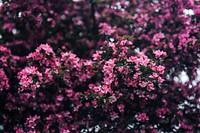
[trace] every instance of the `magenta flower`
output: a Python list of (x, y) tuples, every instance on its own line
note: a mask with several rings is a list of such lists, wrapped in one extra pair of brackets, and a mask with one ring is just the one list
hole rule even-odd
[(6, 75), (4, 71), (2, 71), (4, 70), (0, 68), (0, 80), (1, 78), (0, 83), (0, 94), (2, 90), (3, 92), (4, 88), (6, 90), (8, 90), (10, 86), (9, 85), (9, 80)]
[(21, 87), (19, 89), (20, 92), (24, 90), (29, 90), (36, 91), (37, 88), (39, 88), (43, 78), (42, 77), (42, 73), (41, 73), (37, 70), (39, 69), (33, 66), (30, 67), (27, 67), (22, 70), (22, 71), (18, 73), (18, 77), (20, 80), (19, 85), (20, 83)]
[(105, 23), (101, 23), (99, 24), (100, 30), (101, 35), (102, 34), (111, 35), (116, 32), (115, 27), (111, 27), (109, 24)]
[(162, 57), (166, 57), (167, 55), (167, 53), (159, 50), (157, 50), (152, 53), (154, 53), (156, 58)]
[(136, 120), (143, 122), (150, 120), (149, 119), (149, 117), (145, 114), (147, 113), (138, 113), (136, 116)]

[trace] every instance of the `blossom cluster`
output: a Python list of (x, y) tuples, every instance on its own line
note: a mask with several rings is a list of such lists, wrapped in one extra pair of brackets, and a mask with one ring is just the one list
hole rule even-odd
[(42, 82), (42, 74), (38, 71), (36, 67), (32, 66), (31, 67), (27, 67), (23, 69), (23, 70), (18, 73), (18, 75), (17, 75), (20, 80), (19, 83), (21, 86), (22, 87), (18, 90), (21, 91), (27, 90), (29, 89), (33, 91), (37, 91), (35, 90), (40, 87), (40, 82)]
[(9, 80), (6, 75), (2, 68), (0, 70), (0, 78), (1, 76), (0, 86), (1, 90), (0, 91), (4, 91), (2, 90), (4, 89), (8, 90), (9, 88)]

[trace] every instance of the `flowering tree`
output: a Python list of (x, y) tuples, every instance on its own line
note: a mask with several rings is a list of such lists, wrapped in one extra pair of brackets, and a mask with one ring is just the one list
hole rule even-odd
[[(154, 133), (161, 132), (200, 132), (200, 81), (198, 77), (200, 65), (200, 2), (197, 0), (134, 0), (130, 1), (126, 0), (75, 0), (71, 1), (59, 0), (23, 0), (19, 1), (9, 0), (2, 0), (0, 7), (0, 99), (1, 106), (0, 111), (0, 131), (21, 133), (52, 132), (68, 133), (73, 132), (146, 132)], [(183, 82), (179, 79), (182, 74), (187, 75), (187, 81)]]

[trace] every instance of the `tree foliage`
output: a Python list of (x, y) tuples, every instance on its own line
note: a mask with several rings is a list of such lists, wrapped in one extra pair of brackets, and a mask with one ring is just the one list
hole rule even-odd
[[(200, 2), (196, 0), (79, 0), (3, 0), (0, 4), (0, 119), (0, 131), (21, 133), (58, 132), (64, 133), (77, 132), (148, 132), (152, 133), (163, 132), (200, 132), (200, 82), (199, 78), (200, 58)], [(188, 81), (182, 82), (180, 78), (183, 74), (187, 75)]]

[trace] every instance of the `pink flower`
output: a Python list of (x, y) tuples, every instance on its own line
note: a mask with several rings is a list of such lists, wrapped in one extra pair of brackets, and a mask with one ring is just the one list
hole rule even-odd
[(36, 50), (36, 52), (40, 53), (41, 51), (42, 53), (42, 49), (47, 55), (54, 54), (53, 50), (50, 45), (46, 44), (41, 44)]
[(94, 108), (97, 108), (98, 107), (98, 103), (96, 99), (95, 99), (91, 102)]
[(118, 115), (116, 112), (111, 112), (110, 114), (111, 120), (113, 120), (120, 117)]
[(160, 65), (156, 67), (156, 69), (160, 74), (164, 74), (165, 67)]
[(115, 31), (116, 33), (115, 27), (111, 27), (109, 24), (105, 23), (100, 23), (99, 25), (100, 29), (100, 33), (103, 34), (110, 35), (114, 33)]
[(24, 133), (26, 132), (22, 129), (18, 127), (14, 127), (15, 132), (18, 133)]
[(99, 91), (100, 93), (101, 87), (102, 86), (97, 86), (93, 87), (94, 92), (98, 93)]
[(4, 89), (7, 90), (8, 90), (10, 86), (9, 85), (9, 80), (6, 75), (3, 69), (1, 67), (0, 69), (0, 92), (4, 90)]
[(113, 70), (115, 66), (115, 60), (117, 59), (108, 59), (110, 60), (106, 61), (104, 67), (103, 65), (103, 70), (102, 71), (104, 74), (104, 84), (108, 85), (112, 85), (111, 84), (114, 80), (115, 75), (114, 74), (114, 70)]
[(156, 58), (162, 57), (166, 57), (167, 53), (159, 50), (157, 50), (152, 53), (154, 53)]
[(148, 90), (153, 91), (151, 90), (155, 90), (154, 84), (152, 83), (151, 83), (147, 85)]
[(161, 77), (158, 77), (158, 82), (161, 83), (165, 80)]
[(18, 77), (20, 80), (19, 85), (20, 83), (21, 87), (20, 91), (21, 91), (25, 90), (30, 89), (34, 91), (37, 90), (35, 89), (40, 87), (40, 83), (38, 82), (42, 82), (43, 76), (42, 78), (42, 73), (40, 73), (36, 67), (32, 66), (31, 67), (27, 67), (23, 69), (23, 70), (18, 73)]
[(149, 117), (145, 114), (147, 113), (138, 113), (136, 116), (136, 120), (143, 122), (150, 120), (149, 119)]
[(158, 77), (159, 75), (157, 73), (154, 73), (148, 77), (151, 78), (153, 79)]
[(169, 109), (165, 108), (161, 108), (157, 109), (156, 113), (157, 111), (157, 116), (161, 118), (162, 118), (166, 115), (165, 114), (169, 112)]
[(80, 65), (79, 63), (80, 59), (74, 54), (71, 52), (64, 52), (66, 53), (61, 53), (61, 57), (62, 55), (61, 60), (63, 63), (64, 61), (64, 65), (69, 67), (69, 69), (73, 69), (74, 68), (79, 69)]
[(116, 96), (112, 95), (114, 96), (110, 96), (109, 99), (108, 99), (111, 104), (117, 101), (117, 100)]
[(101, 54), (104, 52), (100, 51), (96, 51), (96, 53), (92, 55), (93, 60), (100, 60), (101, 58)]
[(59, 101), (63, 101), (64, 97), (61, 95), (59, 95), (55, 98)]
[(34, 115), (36, 116), (31, 117), (33, 116), (29, 116), (26, 120), (26, 123), (25, 124), (30, 128), (34, 129), (36, 127), (38, 119), (39, 120), (40, 120), (40, 116)]
[(130, 56), (127, 60), (127, 62), (135, 63), (137, 65), (134, 67), (138, 68), (139, 66), (140, 65), (147, 66), (150, 61), (150, 59), (142, 52), (140, 52), (140, 54), (139, 52), (137, 56)]
[(112, 73), (113, 71), (113, 69), (115, 65), (115, 59), (108, 59), (110, 60), (106, 61), (104, 66), (103, 67), (103, 72), (106, 73)]
[(66, 96), (70, 98), (71, 97), (73, 96), (75, 92), (71, 89), (65, 89), (66, 93), (67, 93)]
[(106, 93), (111, 92), (111, 89), (109, 85), (103, 85), (102, 88), (101, 92), (104, 94), (108, 94)]
[(127, 60), (127, 62), (131, 62), (132, 63), (136, 61), (137, 59), (138, 58), (134, 56), (130, 56)]
[(85, 0), (73, 0), (73, 2), (83, 2)]
[(70, 130), (66, 127), (62, 128), (60, 128), (59, 131), (61, 133), (70, 133)]
[(121, 113), (124, 112), (124, 105), (122, 104), (120, 104), (116, 106), (118, 107), (118, 108)]
[(137, 80), (142, 73), (138, 72), (139, 73), (135, 73), (133, 76), (133, 79)]
[(148, 82), (142, 81), (139, 83), (139, 86), (143, 88), (147, 86)]
[(138, 61), (140, 65), (147, 66), (150, 61), (150, 59), (148, 59), (148, 57), (142, 52), (138, 54), (139, 59), (138, 57), (137, 61)]
[(161, 40), (159, 39), (165, 38), (165, 35), (162, 33), (158, 33), (153, 36), (153, 40), (151, 40), (155, 43), (159, 42)]
[(13, 30), (15, 26), (14, 23), (5, 23), (2, 28), (2, 29), (6, 29), (10, 32), (12, 32), (12, 30)]
[(40, 46), (36, 48), (36, 51), (29, 54), (26, 58), (29, 60), (30, 60), (30, 65), (31, 63), (35, 64), (36, 61), (37, 63), (40, 67), (42, 66), (46, 66), (51, 68), (55, 68), (55, 67), (60, 65), (60, 60), (57, 60), (59, 59), (55, 57), (55, 54), (52, 48), (47, 44), (41, 44)]
[(0, 52), (2, 52), (4, 54), (11, 54), (11, 51), (7, 48), (3, 46), (0, 46)]

